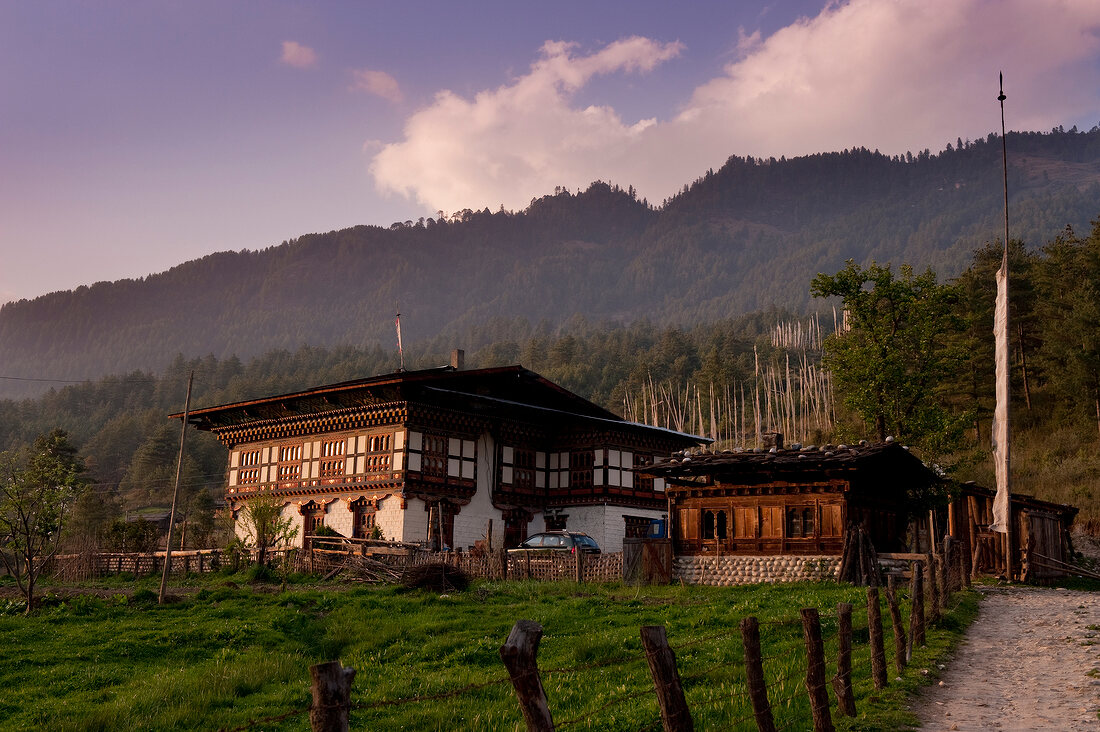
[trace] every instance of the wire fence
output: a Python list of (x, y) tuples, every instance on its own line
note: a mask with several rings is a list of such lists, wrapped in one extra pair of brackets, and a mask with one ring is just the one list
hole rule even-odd
[[(349, 686), (332, 698), (319, 689), (314, 669), (314, 705), (246, 723), (233, 730), (267, 727), (309, 712), (314, 729), (346, 729), (349, 719), (370, 729), (392, 726), (386, 710), (482, 694), (492, 687), (511, 685), (527, 730), (592, 729), (682, 730), (695, 728), (738, 730), (832, 729), (832, 716), (844, 714), (843, 695), (853, 699), (852, 687), (881, 689), (902, 672), (908, 657), (897, 648), (913, 649), (907, 636), (934, 616), (943, 624), (960, 610), (962, 577), (947, 571), (937, 575), (917, 563), (912, 574), (924, 576), (881, 593), (879, 587), (867, 588), (867, 604), (803, 609), (799, 615), (761, 621), (748, 615), (738, 627), (694, 637), (667, 637), (665, 627), (642, 627), (643, 654), (620, 654), (573, 666), (539, 670), (536, 655), (543, 627), (529, 621), (518, 621), (499, 652), (509, 673), (449, 689), (391, 698), (357, 699)], [(341, 714), (344, 726), (319, 726), (318, 719)], [(451, 711), (437, 707), (428, 711), (436, 721), (450, 718)], [(895, 673), (888, 675), (881, 667), (896, 664)], [(915, 589), (923, 602), (913, 603)], [(890, 622), (896, 612), (902, 624)], [(504, 691), (497, 688), (495, 702)]]

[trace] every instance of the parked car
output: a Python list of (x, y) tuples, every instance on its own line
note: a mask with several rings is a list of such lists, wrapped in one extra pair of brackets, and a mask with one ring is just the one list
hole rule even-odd
[(531, 536), (510, 552), (564, 552), (575, 553), (579, 550), (588, 554), (600, 554), (601, 550), (596, 542), (586, 534), (580, 532), (558, 531), (549, 531)]

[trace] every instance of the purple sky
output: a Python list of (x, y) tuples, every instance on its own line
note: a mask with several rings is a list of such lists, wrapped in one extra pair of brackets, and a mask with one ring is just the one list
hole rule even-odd
[(560, 184), (576, 190), (599, 178), (635, 188), (657, 203), (732, 154), (780, 157), (863, 145), (889, 153), (941, 148), (958, 137), (974, 139), (998, 128), (996, 72), (1005, 71), (1008, 125), (1015, 129), (1092, 128), (1100, 119), (1100, 3), (1095, 0), (852, 0), (848, 2), (492, 2), (301, 2), (0, 0), (0, 302), (106, 280), (141, 276), (217, 250), (268, 247), (302, 234), (366, 223), (383, 224), (472, 208), (518, 209)]

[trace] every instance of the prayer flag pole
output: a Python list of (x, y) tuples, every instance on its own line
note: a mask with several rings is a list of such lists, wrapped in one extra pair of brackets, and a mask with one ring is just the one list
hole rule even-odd
[(1004, 247), (1001, 268), (996, 272), (997, 292), (994, 321), (996, 380), (996, 404), (993, 422), (993, 441), (994, 461), (997, 489), (994, 501), (992, 531), (1005, 533), (1005, 568), (1008, 581), (1013, 580), (1012, 544), (1012, 521), (1010, 500), (1010, 389), (1009, 310), (1009, 270), (1008, 263), (1009, 225), (1007, 171), (1007, 150), (1004, 117), (1003, 73), (1000, 77), (1001, 86), (998, 98), (1001, 110), (1002, 136), (1002, 162), (1004, 182)]

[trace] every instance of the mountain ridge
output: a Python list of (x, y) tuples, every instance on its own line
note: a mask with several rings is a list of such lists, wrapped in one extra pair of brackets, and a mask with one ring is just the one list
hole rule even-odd
[[(577, 194), (563, 189), (534, 200), (523, 212), (465, 210), (448, 217), (306, 234), (265, 249), (213, 253), (146, 277), (99, 283), (6, 304), (0, 310), (0, 374), (49, 378), (90, 378), (137, 369), (160, 369), (178, 354), (250, 357), (279, 348), (388, 343), (393, 340), (393, 311), (400, 302), (407, 343), (450, 338), (457, 346), (478, 347), (468, 340), (489, 321), (506, 330), (510, 321), (546, 322), (555, 328), (579, 314), (592, 321), (632, 322), (643, 318), (663, 326), (712, 321), (775, 305), (800, 312), (810, 308), (809, 281), (816, 272), (838, 270), (846, 260), (909, 263), (952, 278), (966, 267), (974, 250), (1003, 232), (1000, 139), (992, 135), (932, 153), (891, 157), (862, 148), (777, 160), (731, 156), (719, 170), (710, 170), (656, 208), (628, 189), (598, 181)], [(1055, 130), (1048, 133), (1009, 133), (1012, 235), (1038, 247), (1069, 225), (1082, 231), (1100, 210), (1100, 131)], [(0, 397), (34, 394), (32, 383), (0, 383)]]

